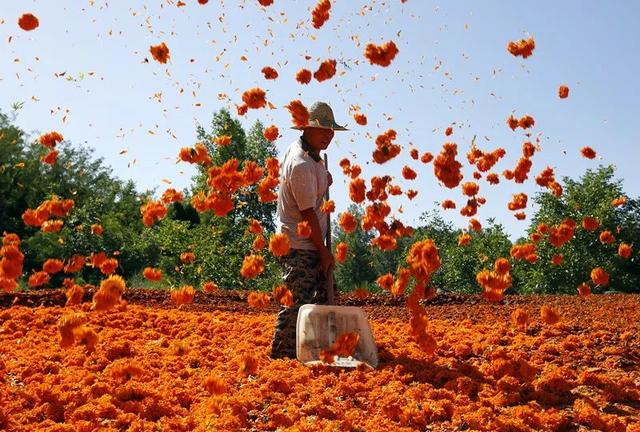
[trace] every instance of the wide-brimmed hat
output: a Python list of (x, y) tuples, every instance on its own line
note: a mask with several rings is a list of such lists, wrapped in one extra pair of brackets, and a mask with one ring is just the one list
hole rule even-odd
[[(335, 121), (333, 112), (330, 106), (324, 102), (315, 102), (309, 109), (309, 121), (307, 127), (330, 129), (337, 131), (347, 131), (348, 129), (344, 126), (338, 125)], [(291, 127), (294, 129), (302, 130), (302, 127)]]

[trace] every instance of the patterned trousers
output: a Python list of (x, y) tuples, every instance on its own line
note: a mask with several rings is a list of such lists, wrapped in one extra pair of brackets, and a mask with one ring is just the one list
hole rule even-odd
[(294, 304), (290, 307), (281, 306), (276, 321), (272, 344), (271, 358), (277, 358), (288, 357), (292, 359), (296, 359), (296, 329), (298, 310), (303, 304), (327, 304), (327, 278), (320, 266), (320, 255), (318, 251), (312, 250), (291, 249), (288, 254), (279, 260), (283, 270), (283, 277), (286, 287), (292, 292)]

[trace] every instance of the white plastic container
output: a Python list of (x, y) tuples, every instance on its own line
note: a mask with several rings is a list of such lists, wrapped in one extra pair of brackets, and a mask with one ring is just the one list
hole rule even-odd
[(378, 366), (378, 357), (377, 350), (367, 318), (364, 310), (358, 307), (307, 304), (300, 307), (297, 318), (296, 347), (297, 359), (305, 364), (321, 363), (320, 356), (321, 351), (328, 350), (341, 334), (352, 332), (358, 333), (360, 337), (354, 353), (349, 357), (336, 357), (333, 366), (342, 367), (357, 367), (360, 363), (364, 363), (374, 368)]

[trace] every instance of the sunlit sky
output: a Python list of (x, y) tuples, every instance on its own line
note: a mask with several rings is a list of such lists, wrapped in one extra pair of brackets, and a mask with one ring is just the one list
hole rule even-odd
[[(527, 113), (535, 117), (534, 137), (540, 135), (541, 151), (535, 154), (529, 180), (523, 186), (502, 179), (496, 187), (480, 179), (480, 195), (488, 199), (476, 217), (482, 222), (493, 216), (514, 238), (524, 233), (530, 221), (517, 221), (506, 206), (515, 192), (526, 192), (530, 198), (528, 217), (535, 211), (531, 197), (540, 190), (533, 178), (548, 165), (555, 168), (557, 178), (567, 175), (577, 177), (601, 163), (614, 164), (628, 196), (640, 196), (640, 142), (637, 80), (640, 70), (637, 54), (640, 50), (640, 2), (565, 1), (561, 2), (445, 1), (332, 1), (331, 19), (318, 31), (311, 26), (310, 16), (316, 1), (277, 1), (265, 9), (255, 1), (210, 1), (204, 6), (190, 0), (181, 8), (173, 1), (4, 0), (0, 4), (0, 111), (8, 113), (15, 102), (24, 102), (15, 123), (36, 137), (38, 133), (57, 129), (71, 143), (89, 146), (123, 179), (133, 179), (140, 190), (188, 187), (195, 169), (186, 163), (175, 163), (180, 148), (196, 144), (196, 125), (208, 126), (214, 112), (227, 106), (234, 115), (243, 91), (259, 85), (277, 109), (252, 110), (240, 120), (248, 129), (258, 118), (264, 125), (277, 124), (282, 134), (276, 142), (280, 155), (297, 136), (284, 105), (296, 98), (308, 105), (320, 99), (332, 105), (339, 124), (347, 123), (350, 131), (337, 133), (327, 153), (335, 182), (330, 193), (339, 213), (348, 207), (347, 181), (337, 164), (345, 156), (362, 165), (364, 178), (389, 173), (402, 188), (420, 190), (412, 202), (404, 196), (389, 201), (398, 219), (416, 225), (420, 214), (447, 198), (455, 200), (459, 208), (442, 213), (458, 227), (465, 227), (468, 221), (457, 212), (467, 202), (459, 188), (450, 190), (438, 184), (431, 165), (412, 160), (407, 153), (411, 146), (437, 154), (446, 140), (458, 143), (465, 181), (474, 180), (465, 156), (475, 135), (480, 150), (507, 149), (507, 154), (492, 171), (499, 173), (516, 165), (526, 135), (520, 128), (514, 133), (504, 122), (512, 112), (519, 117)], [(383, 166), (370, 162), (376, 136), (390, 128), (396, 129), (403, 153)], [(363, 55), (366, 42), (381, 43), (392, 39), (401, 51), (388, 68), (370, 65)], [(325, 59), (337, 59), (339, 73), (331, 80), (300, 85), (293, 76), (303, 66), (313, 71)], [(515, 58), (505, 50), (508, 41), (533, 35), (537, 47), (529, 59)], [(166, 42), (172, 58), (165, 66), (153, 60), (148, 46)], [(40, 27), (26, 33), (17, 26), (18, 17), (28, 11), (39, 17)], [(366, 127), (357, 125), (348, 111), (352, 105), (358, 105), (370, 121)], [(266, 81), (260, 70), (269, 64), (281, 74), (276, 81)], [(416, 181), (403, 180), (400, 170), (407, 164), (419, 173)], [(579, 149), (591, 145), (599, 154), (595, 160), (582, 159)], [(558, 87), (563, 83), (571, 88), (569, 99), (558, 99)], [(446, 127), (454, 126), (453, 136), (444, 137)]]

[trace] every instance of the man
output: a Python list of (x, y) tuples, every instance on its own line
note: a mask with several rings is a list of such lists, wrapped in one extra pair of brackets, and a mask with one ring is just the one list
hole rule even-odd
[[(275, 359), (287, 357), (296, 359), (296, 328), (298, 309), (304, 304), (325, 304), (329, 301), (327, 287), (335, 262), (332, 252), (324, 243), (328, 228), (328, 216), (320, 211), (325, 193), (333, 181), (319, 154), (321, 150), (326, 150), (334, 137), (334, 131), (344, 131), (348, 129), (335, 123), (333, 112), (329, 105), (323, 102), (316, 102), (309, 109), (309, 125), (303, 129), (301, 137), (290, 145), (286, 151), (281, 164), (280, 190), (278, 195), (277, 214), (281, 231), (289, 236), (290, 249), (289, 254), (280, 258), (285, 286), (292, 292), (294, 304), (290, 307), (282, 306), (278, 314), (273, 338), (271, 357)], [(304, 221), (308, 222), (312, 232), (309, 238), (304, 238), (297, 235), (297, 224)]]

